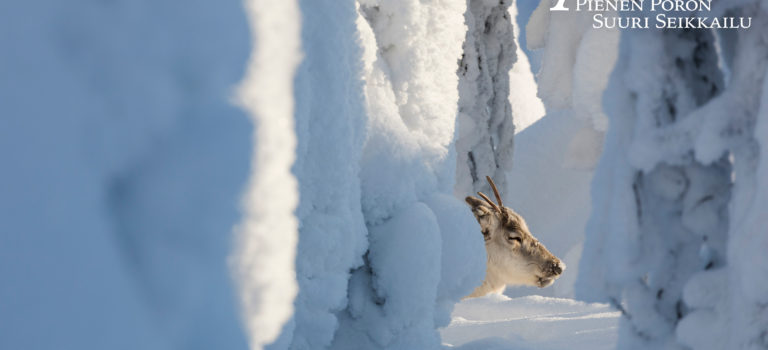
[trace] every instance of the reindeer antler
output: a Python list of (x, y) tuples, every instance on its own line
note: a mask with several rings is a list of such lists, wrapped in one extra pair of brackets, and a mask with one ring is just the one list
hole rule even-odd
[(493, 191), (498, 203), (498, 205), (491, 200), (488, 196), (481, 192), (478, 192), (478, 195), (482, 197), (486, 202), (498, 212), (503, 215), (504, 213), (503, 209), (503, 204), (499, 193), (495, 184), (489, 176), (485, 176), (490, 185)]
[(502, 213), (502, 210), (488, 197), (483, 193), (481, 192), (477, 192), (479, 196), (480, 196), (495, 210), (500, 213)]
[(490, 177), (491, 176), (486, 176), (486, 178), (490, 185), (493, 191), (498, 203), (499, 208), (503, 208), (503, 204), (501, 198), (501, 197), (494, 182), (493, 181)]

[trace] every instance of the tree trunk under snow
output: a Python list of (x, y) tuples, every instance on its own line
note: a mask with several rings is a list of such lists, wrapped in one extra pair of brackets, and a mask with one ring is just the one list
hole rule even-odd
[(480, 0), (468, 0), (465, 16), (467, 27), (466, 37), (458, 70), (459, 80), (459, 101), (458, 130), (456, 142), (457, 164), (456, 175), (457, 181), (455, 191), (457, 196), (462, 197), (482, 191), (490, 194), (490, 188), (484, 176), (491, 176), (502, 193), (507, 193), (506, 173), (512, 166), (514, 127), (509, 99), (509, 73), (516, 58), (516, 48), (512, 23), (508, 10), (513, 0), (492, 1)]

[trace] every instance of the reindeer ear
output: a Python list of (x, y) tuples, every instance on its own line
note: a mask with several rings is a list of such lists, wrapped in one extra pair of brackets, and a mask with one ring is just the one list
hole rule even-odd
[(487, 206), (487, 203), (483, 200), (472, 196), (468, 196), (465, 198), (465, 202), (474, 210), (479, 207), (482, 206)]
[(471, 196), (467, 196), (465, 199), (466, 203), (470, 206), (473, 213), (478, 219), (488, 214), (493, 212), (493, 209), (489, 206), (487, 202), (481, 199)]

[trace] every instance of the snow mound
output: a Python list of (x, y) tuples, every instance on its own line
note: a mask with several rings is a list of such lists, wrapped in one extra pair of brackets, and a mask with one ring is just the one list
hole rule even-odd
[(534, 296), (511, 298), (501, 295), (490, 295), (485, 297), (466, 300), (456, 305), (450, 325), (440, 330), (444, 346), (464, 350), (477, 349), (489, 350), (516, 349), (565, 349), (576, 350), (585, 349), (594, 350), (615, 348), (620, 313), (605, 304), (590, 304), (572, 300)]

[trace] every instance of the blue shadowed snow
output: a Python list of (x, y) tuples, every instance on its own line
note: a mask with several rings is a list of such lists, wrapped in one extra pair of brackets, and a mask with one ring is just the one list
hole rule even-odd
[(11, 2), (0, 5), (0, 46), (4, 52), (0, 61), (0, 195), (0, 349), (189, 349), (246, 349), (226, 262), (230, 249), (230, 231), (239, 215), (237, 205), (249, 168), (251, 126), (244, 114), (230, 103), (231, 88), (241, 79), (250, 48), (247, 23), (240, 1), (208, 2), (84, 1)]

